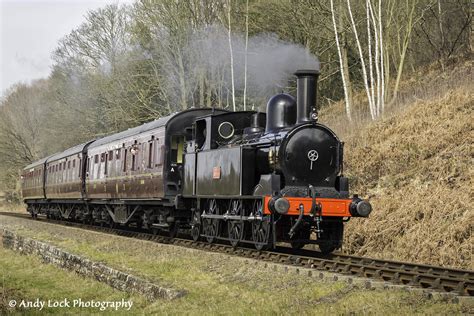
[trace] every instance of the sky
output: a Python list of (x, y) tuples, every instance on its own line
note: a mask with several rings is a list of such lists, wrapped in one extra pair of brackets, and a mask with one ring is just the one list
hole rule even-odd
[(52, 63), (51, 54), (56, 47), (58, 41), (83, 22), (87, 11), (96, 9), (112, 3), (132, 3), (134, 0), (0, 0), (0, 96), (4, 96), (7, 89), (15, 83), (20, 82), (28, 83), (35, 79), (44, 78), (49, 75)]

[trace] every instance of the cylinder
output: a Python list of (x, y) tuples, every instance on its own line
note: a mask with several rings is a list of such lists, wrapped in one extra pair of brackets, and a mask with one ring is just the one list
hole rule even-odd
[(319, 74), (319, 71), (315, 70), (299, 70), (294, 74), (297, 78), (297, 124), (311, 121), (317, 119), (317, 105), (316, 101), (317, 95), (317, 82)]

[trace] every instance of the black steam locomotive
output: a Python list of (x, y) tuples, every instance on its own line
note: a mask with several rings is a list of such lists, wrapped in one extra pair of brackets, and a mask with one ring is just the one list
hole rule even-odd
[(103, 225), (131, 225), (155, 232), (164, 231), (175, 237), (178, 231), (190, 233), (194, 241), (203, 238), (211, 243), (217, 240), (227, 240), (234, 246), (243, 243), (253, 244), (257, 249), (273, 247), (279, 242), (287, 242), (297, 249), (311, 243), (318, 244), (322, 252), (328, 253), (342, 246), (343, 223), (353, 217), (368, 217), (372, 205), (356, 196), (350, 198), (348, 179), (343, 176), (343, 144), (329, 128), (317, 122), (316, 96), (318, 72), (313, 70), (301, 70), (297, 72), (297, 100), (287, 94), (274, 95), (267, 103), (267, 114), (252, 111), (232, 112), (214, 109), (194, 109), (174, 114), (129, 130), (76, 146), (65, 151), (33, 163), (25, 168), (22, 177), (23, 196), (33, 217), (42, 214), (57, 219), (74, 220)]

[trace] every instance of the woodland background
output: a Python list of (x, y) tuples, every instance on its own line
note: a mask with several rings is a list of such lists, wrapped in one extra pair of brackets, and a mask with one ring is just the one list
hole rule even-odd
[(357, 0), (246, 0), (154, 0), (141, 0), (131, 5), (108, 5), (85, 15), (83, 24), (60, 40), (52, 54), (54, 61), (49, 77), (29, 84), (18, 83), (10, 88), (0, 102), (0, 190), (7, 192), (10, 200), (19, 200), (18, 191), (19, 170), (30, 162), (84, 141), (120, 131), (186, 108), (215, 106), (234, 110), (251, 109), (264, 111), (266, 102), (272, 94), (283, 91), (294, 93), (295, 83), (292, 73), (302, 67), (321, 67), (319, 103), (323, 112), (334, 104), (344, 103), (344, 110), (332, 121), (338, 121), (348, 134), (363, 123), (383, 117), (385, 108), (396, 107), (403, 79), (434, 64), (441, 75), (455, 59), (470, 58), (473, 46), (471, 1), (465, 0)]

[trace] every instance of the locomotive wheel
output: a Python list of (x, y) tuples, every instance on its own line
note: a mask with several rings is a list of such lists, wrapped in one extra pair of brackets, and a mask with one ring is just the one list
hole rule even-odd
[(228, 222), (229, 239), (230, 243), (233, 247), (236, 247), (243, 237), (244, 227), (244, 223), (241, 221), (237, 221), (233, 220)]
[[(269, 246), (270, 234), (271, 228), (270, 221), (265, 219), (261, 220), (256, 220), (252, 221), (252, 239), (257, 250), (261, 250)], [(254, 202), (253, 212), (254, 216), (258, 216), (263, 217), (263, 203), (260, 199)]]
[[(207, 240), (209, 243), (213, 243), (216, 239), (216, 238), (219, 234), (219, 229), (220, 223), (219, 219), (205, 218), (203, 221), (203, 230)], [(207, 208), (206, 213), (210, 215), (218, 215), (219, 213), (219, 208), (216, 200), (215, 199), (211, 199), (208, 203), (208, 207)]]
[(178, 224), (174, 223), (171, 223), (170, 226), (168, 233), (168, 236), (171, 238), (175, 238), (177, 236), (178, 232)]
[(327, 242), (319, 245), (320, 250), (323, 254), (327, 254), (331, 253), (335, 250), (340, 247), (341, 241), (343, 237), (343, 231), (344, 227), (342, 222), (330, 222), (326, 223), (322, 226), (323, 232), (321, 235), (321, 240)]
[(321, 252), (321, 253), (325, 254), (329, 254), (333, 252), (337, 247), (332, 244), (321, 244), (320, 243), (319, 248)]
[[(243, 221), (239, 220), (228, 220), (228, 232), (230, 244), (234, 247), (236, 247), (243, 237), (244, 229), (244, 225)], [(238, 216), (242, 215), (243, 208), (241, 200), (232, 200), (231, 204), (230, 215), (234, 215)]]
[(255, 247), (257, 250), (261, 250), (266, 248), (269, 246), (270, 232), (271, 228), (270, 226), (270, 222), (265, 220), (256, 220), (252, 222), (252, 236), (254, 243)]
[(84, 217), (82, 220), (83, 224), (87, 224), (89, 225), (93, 223), (92, 219), (89, 217)]
[(201, 222), (200, 213), (197, 211), (195, 211), (193, 217), (193, 222), (191, 230), (191, 234), (194, 241), (198, 241), (201, 233)]

